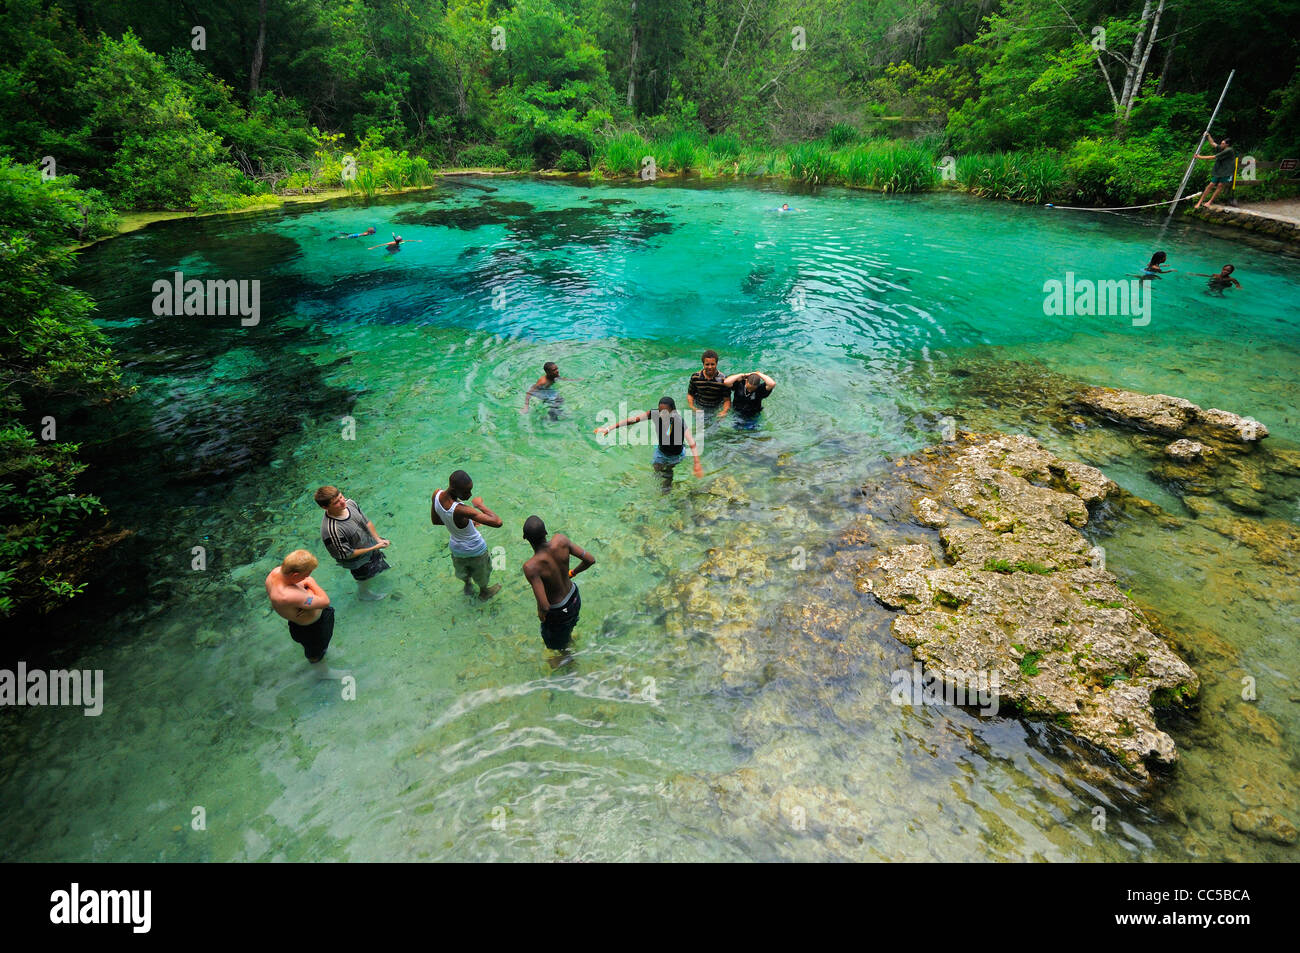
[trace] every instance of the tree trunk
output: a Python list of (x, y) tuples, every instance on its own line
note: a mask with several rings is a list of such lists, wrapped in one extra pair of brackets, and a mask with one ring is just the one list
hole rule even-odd
[[(725, 73), (739, 36), (749, 12), (751, 4), (747, 3), (743, 11), (730, 45), (721, 70)], [(700, 8), (703, 9), (703, 4)]]
[(249, 84), (250, 100), (258, 95), (259, 90), (260, 76), (263, 65), (265, 40), (267, 0), (259, 0), (259, 22), (258, 35), (251, 67)]
[(1123, 120), (1127, 122), (1131, 113), (1137, 95), (1139, 94), (1147, 65), (1153, 46), (1157, 39), (1160, 20), (1163, 12), (1165, 0), (1159, 0), (1159, 4), (1153, 18), (1151, 29), (1134, 80), (1125, 109)]
[(1142, 56), (1144, 39), (1147, 25), (1151, 17), (1151, 0), (1144, 0), (1144, 4), (1134, 41), (1133, 51), (1126, 65), (1125, 76), (1121, 94), (1117, 119), (1122, 119), (1127, 113), (1132, 94), (1138, 63)]
[(636, 74), (639, 49), (639, 25), (636, 17), (637, 7), (637, 0), (631, 0), (630, 15), (632, 31), (630, 50), (626, 104), (629, 109), (633, 109), (635, 101), (636, 89)]
[[(1106, 65), (1102, 59), (1100, 51), (1094, 48), (1094, 57), (1105, 82), (1115, 110), (1117, 115), (1120, 109), (1120, 100), (1115, 91), (1113, 83)], [(1059, 0), (1055, 0), (1056, 4), (1085, 42), (1089, 42), (1089, 38), (1082, 30), (1066, 8)]]

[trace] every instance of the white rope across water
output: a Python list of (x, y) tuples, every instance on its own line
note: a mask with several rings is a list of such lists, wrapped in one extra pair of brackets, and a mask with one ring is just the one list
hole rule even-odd
[(1102, 211), (1102, 212), (1132, 210), (1136, 210), (1174, 204), (1180, 201), (1189, 201), (1197, 198), (1204, 193), (1199, 192), (1192, 195), (1164, 202), (1133, 206), (1100, 208), (1096, 207), (1075, 207), (1063, 206), (1047, 203), (1045, 207), (1054, 209), (1071, 210)]

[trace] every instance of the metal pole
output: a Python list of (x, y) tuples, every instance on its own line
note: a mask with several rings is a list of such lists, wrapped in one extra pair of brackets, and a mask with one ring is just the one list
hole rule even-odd
[(1183, 177), (1176, 195), (1162, 228), (1162, 233), (1168, 226), (1182, 196), (1193, 169), (1200, 148), (1208, 135), (1219, 110), (1223, 102), (1230, 84), (1235, 74), (1235, 69), (1231, 70), (1219, 99), (1211, 115), (1204, 132), (1195, 150)]

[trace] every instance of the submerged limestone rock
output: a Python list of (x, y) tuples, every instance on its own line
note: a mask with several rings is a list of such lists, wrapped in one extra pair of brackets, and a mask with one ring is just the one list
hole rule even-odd
[(1270, 435), (1267, 428), (1254, 419), (1217, 409), (1204, 409), (1184, 399), (1161, 394), (1151, 395), (1105, 387), (1090, 387), (1083, 390), (1075, 400), (1077, 406), (1093, 414), (1121, 424), (1174, 437), (1191, 437), (1202, 436), (1220, 440), (1232, 440), (1242, 443), (1253, 443)]
[(899, 611), (891, 630), (935, 674), (947, 684), (964, 684), (972, 673), (987, 673), (1001, 701), (1030, 716), (1050, 718), (1079, 737), (1111, 753), (1139, 775), (1147, 776), (1147, 760), (1171, 763), (1177, 758), (1175, 743), (1155, 722), (1153, 708), (1181, 703), (1198, 694), (1198, 676), (1169, 647), (1105, 569), (1093, 565), (1090, 543), (1077, 530), (1088, 523), (1088, 504), (1106, 500), (1118, 487), (1093, 467), (1058, 459), (1030, 437), (961, 435), (957, 444), (924, 455), (907, 474), (920, 496), (945, 516), (945, 526), (931, 513), (928, 525), (942, 525), (937, 550), (930, 540), (891, 547), (861, 562), (859, 589), (870, 590), (883, 605)]
[(1261, 807), (1245, 811), (1234, 811), (1231, 815), (1231, 821), (1234, 828), (1243, 833), (1262, 839), (1285, 845), (1295, 844), (1300, 838), (1300, 831), (1282, 816), (1265, 808)]

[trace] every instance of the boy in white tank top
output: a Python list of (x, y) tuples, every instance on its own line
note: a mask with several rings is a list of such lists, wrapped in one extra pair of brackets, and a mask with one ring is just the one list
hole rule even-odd
[(486, 542), (475, 524), (498, 528), (502, 526), (502, 520), (485, 505), (481, 497), (470, 498), (474, 483), (465, 471), (459, 470), (451, 474), (447, 488), (434, 492), (431, 509), (431, 521), (435, 526), (441, 523), (450, 532), (449, 547), (456, 577), (464, 581), (465, 594), (473, 594), (475, 583), (478, 587), (480, 600), (487, 601), (501, 589), (500, 583), (489, 587), (491, 561)]

